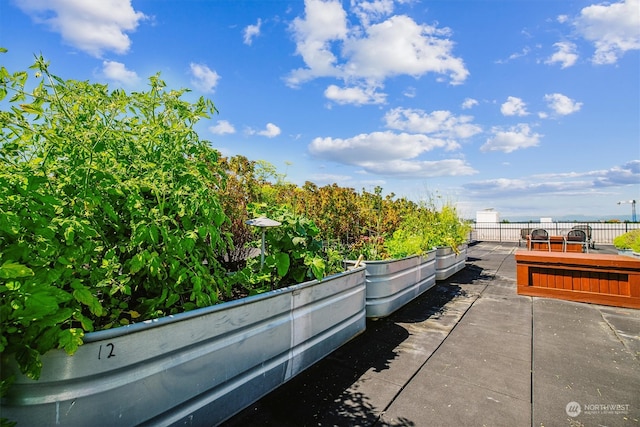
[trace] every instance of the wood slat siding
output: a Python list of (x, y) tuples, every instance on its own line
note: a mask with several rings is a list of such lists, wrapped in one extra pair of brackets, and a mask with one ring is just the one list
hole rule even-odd
[(530, 251), (522, 250), (515, 253), (517, 276), (517, 292), (521, 295), (556, 298), (575, 301), (640, 309), (640, 259), (619, 255), (584, 253), (563, 253), (543, 251)]

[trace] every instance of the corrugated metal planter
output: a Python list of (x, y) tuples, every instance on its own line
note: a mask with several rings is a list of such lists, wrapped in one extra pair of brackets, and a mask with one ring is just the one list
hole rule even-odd
[(458, 254), (451, 247), (440, 247), (436, 248), (436, 280), (441, 281), (447, 279), (465, 267), (467, 255), (467, 244), (458, 246)]
[[(177, 315), (114, 329), (87, 334), (85, 342), (72, 357), (60, 350), (44, 354), (42, 376), (37, 382), (19, 375), (8, 396), (2, 403), (2, 416), (18, 423), (18, 427), (53, 425), (73, 426), (106, 425), (126, 426), (215, 425), (230, 417), (330, 353), (365, 329), (365, 267), (359, 267), (348, 272), (251, 297)], [(2, 369), (16, 369), (15, 364), (3, 362)]]
[[(436, 251), (432, 250), (423, 256), (417, 255), (400, 259), (365, 261), (366, 267), (366, 317), (371, 318), (377, 318), (386, 317), (423, 293), (432, 287), (436, 281), (435, 261)], [(347, 261), (352, 266), (356, 261)]]

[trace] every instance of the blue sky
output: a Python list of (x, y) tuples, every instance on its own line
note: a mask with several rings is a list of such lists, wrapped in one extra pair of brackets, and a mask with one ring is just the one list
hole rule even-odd
[(131, 91), (145, 89), (148, 77), (158, 72), (171, 88), (192, 88), (191, 97), (205, 96), (213, 100), (220, 113), (198, 125), (199, 136), (227, 156), (240, 155), (270, 162), (293, 183), (300, 185), (307, 181), (373, 191), (374, 187), (416, 200), (439, 196), (456, 203), (463, 216), (474, 219), (476, 211), (494, 207), (503, 219), (573, 216), (630, 218), (631, 205), (617, 202), (640, 198), (640, 0), (618, 2), (529, 0), (251, 0), (0, 0), (0, 45), (10, 50), (1, 60), (10, 71), (25, 70), (40, 53), (51, 62), (51, 72), (64, 78), (95, 81)]

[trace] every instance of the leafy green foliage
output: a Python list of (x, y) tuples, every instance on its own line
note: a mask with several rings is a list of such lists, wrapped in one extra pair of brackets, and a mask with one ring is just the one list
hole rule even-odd
[(389, 254), (393, 258), (399, 258), (417, 254), (422, 254), (436, 247), (448, 246), (457, 251), (458, 246), (467, 241), (470, 229), (469, 225), (461, 221), (454, 206), (446, 203), (439, 211), (433, 206), (423, 206), (406, 215), (403, 221), (393, 235), (385, 244)]
[(231, 220), (221, 226), (221, 230), (230, 236), (234, 244), (225, 247), (217, 253), (217, 259), (225, 268), (231, 271), (236, 271), (244, 267), (250, 255), (250, 243), (255, 236), (251, 229), (245, 224), (248, 219), (247, 207), (251, 203), (260, 202), (264, 181), (259, 176), (258, 163), (240, 155), (230, 158), (220, 157), (218, 165), (225, 171), (227, 178), (225, 187), (219, 190), (219, 198), (224, 211)]
[(361, 254), (365, 260), (379, 260), (387, 258), (388, 256), (387, 250), (385, 246), (385, 239), (381, 236), (360, 236), (350, 247), (345, 257), (352, 260), (357, 259)]
[(632, 251), (640, 253), (640, 229), (636, 230), (633, 230), (623, 234), (614, 238), (613, 242), (614, 246), (618, 249), (631, 249)]
[[(364, 255), (368, 259), (413, 255), (442, 244), (455, 247), (466, 239), (466, 229), (449, 205), (439, 211), (382, 193), (382, 188), (360, 194), (334, 185), (319, 188), (308, 182), (301, 189), (287, 182), (266, 161), (250, 161), (241, 156), (225, 160), (193, 130), (197, 122), (217, 112), (211, 101), (201, 98), (192, 103), (183, 100), (186, 90), (168, 90), (158, 75), (149, 78), (149, 91), (128, 94), (121, 90), (109, 91), (106, 85), (62, 79), (50, 73), (46, 62), (39, 56), (30, 71), (11, 72), (0, 66), (0, 210), (0, 351), (14, 356), (23, 373), (36, 380), (43, 367), (39, 356), (56, 347), (72, 355), (81, 344), (85, 333), (190, 310), (234, 298), (238, 287), (257, 293), (326, 276), (342, 270), (343, 254)], [(263, 215), (282, 223), (265, 231), (266, 257), (248, 256), (259, 250), (262, 230), (250, 229), (245, 220)], [(3, 394), (13, 379), (2, 377), (0, 388)], [(35, 73), (35, 82), (29, 81), (30, 73)]]
[[(295, 215), (285, 206), (270, 207), (262, 203), (248, 205), (249, 214), (252, 218), (267, 217), (281, 223), (281, 226), (265, 228), (265, 254), (263, 266), (259, 255), (249, 259), (245, 268), (234, 275), (235, 282), (250, 288), (250, 293), (257, 293), (314, 279), (321, 280), (329, 272), (322, 241), (317, 238), (319, 230), (313, 222), (303, 216)], [(260, 248), (262, 229), (256, 229), (255, 233), (257, 238), (254, 242), (255, 248)], [(337, 265), (334, 258), (332, 265)]]
[(61, 79), (49, 73), (48, 64), (39, 56), (33, 66), (36, 82), (28, 84), (28, 72), (12, 73), (0, 66), (0, 99), (5, 99), (0, 118), (0, 325), (3, 332), (0, 349), (3, 353), (14, 354), (24, 374), (37, 379), (41, 368), (40, 355), (55, 347), (73, 353), (82, 342), (83, 333), (214, 304), (231, 289), (214, 255), (229, 243), (220, 228), (229, 221), (219, 203), (218, 192), (224, 185), (224, 174), (218, 165), (218, 153), (198, 137), (192, 126), (217, 111), (212, 103), (202, 98), (193, 103), (182, 100), (185, 91), (167, 90), (158, 75), (149, 78), (150, 91), (128, 94), (121, 90), (109, 91), (105, 85)]

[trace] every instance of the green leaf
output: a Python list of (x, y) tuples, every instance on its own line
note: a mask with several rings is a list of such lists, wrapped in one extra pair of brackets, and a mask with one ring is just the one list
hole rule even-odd
[(81, 329), (75, 328), (69, 328), (71, 329), (64, 330), (60, 332), (58, 342), (60, 348), (62, 348), (70, 355), (74, 354), (77, 350), (79, 346), (83, 344), (84, 333)]
[(129, 264), (129, 269), (131, 274), (135, 274), (141, 270), (144, 267), (145, 263), (145, 258), (143, 254), (144, 253), (138, 253), (132, 257)]
[(202, 290), (202, 282), (201, 278), (197, 276), (193, 276), (192, 278), (191, 276), (191, 282), (193, 286), (193, 291), (196, 292), (201, 292)]
[(20, 229), (20, 219), (18, 215), (12, 212), (7, 212), (0, 216), (0, 231), (3, 231), (10, 235), (15, 236), (19, 233)]
[(70, 226), (65, 229), (64, 234), (65, 242), (67, 246), (69, 246), (73, 245), (73, 243), (75, 235), (75, 231), (73, 227), (74, 226)]
[(75, 313), (74, 318), (78, 321), (79, 321), (84, 331), (90, 332), (94, 330), (94, 326), (93, 321), (80, 313)]
[(324, 278), (324, 273), (326, 269), (326, 265), (324, 260), (321, 258), (315, 258), (311, 261), (310, 265), (312, 272), (314, 276), (317, 280), (322, 280), (323, 276)]
[(274, 255), (276, 262), (277, 272), (280, 277), (284, 277), (287, 273), (289, 269), (290, 265), (290, 259), (288, 254), (280, 252)]
[(170, 307), (174, 305), (175, 303), (179, 301), (180, 297), (180, 295), (176, 293), (172, 293), (174, 294), (169, 295), (165, 303), (165, 307), (169, 308)]
[(32, 104), (20, 104), (20, 108), (24, 111), (28, 113), (36, 114), (40, 115), (44, 113), (43, 112), (42, 110), (39, 106)]
[(45, 330), (38, 338), (37, 342), (37, 346), (39, 353), (43, 354), (50, 350), (58, 347), (58, 343), (61, 327), (55, 326)]
[(152, 225), (148, 228), (149, 238), (151, 243), (156, 244), (159, 242), (159, 231), (157, 226), (153, 225)]
[(34, 274), (33, 270), (21, 264), (13, 262), (7, 261), (0, 267), (0, 279), (12, 279), (33, 276)]
[(58, 310), (58, 299), (49, 291), (51, 290), (44, 288), (46, 289), (35, 289), (31, 292), (27, 293), (24, 304), (24, 309), (18, 313), (22, 319), (21, 320), (22, 324), (27, 324), (34, 320), (39, 319), (52, 313)]
[(73, 292), (73, 296), (79, 303), (86, 305), (90, 309), (91, 313), (97, 316), (101, 316), (103, 312), (103, 308), (98, 299), (91, 292), (88, 288), (84, 287), (77, 287)]
[(292, 239), (292, 243), (296, 246), (305, 246), (306, 242), (306, 239), (302, 237), (295, 237)]
[(105, 200), (103, 200), (103, 202), (101, 206), (104, 211), (112, 221), (113, 221), (114, 225), (119, 226), (119, 217), (118, 215), (111, 204)]
[(36, 380), (40, 377), (42, 366), (42, 362), (39, 353), (34, 349), (26, 345), (16, 352), (15, 357), (19, 365), (21, 372), (29, 378)]

